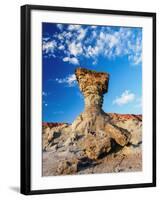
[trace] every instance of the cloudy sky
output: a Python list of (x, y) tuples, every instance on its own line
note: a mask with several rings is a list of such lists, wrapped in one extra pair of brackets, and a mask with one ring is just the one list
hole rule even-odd
[(74, 73), (75, 69), (80, 66), (102, 72), (108, 72), (110, 75), (109, 89), (107, 94), (105, 94), (103, 108), (105, 112), (127, 113), (140, 114), (142, 113), (141, 103), (142, 95), (142, 28), (126, 27), (102, 26), (62, 24), (46, 23), (42, 23), (42, 42), (43, 84), (42, 100), (43, 106), (43, 121), (54, 122), (67, 122), (71, 123), (79, 113), (83, 111), (84, 106), (83, 97), (78, 87)]

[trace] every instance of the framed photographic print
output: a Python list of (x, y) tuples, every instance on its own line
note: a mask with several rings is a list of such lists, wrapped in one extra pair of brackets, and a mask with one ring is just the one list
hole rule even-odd
[(156, 13), (126, 11), (104, 10), (95, 9), (28, 5), (23, 5), (21, 9), (21, 194), (35, 194), (86, 191), (129, 188), (148, 187), (156, 186)]

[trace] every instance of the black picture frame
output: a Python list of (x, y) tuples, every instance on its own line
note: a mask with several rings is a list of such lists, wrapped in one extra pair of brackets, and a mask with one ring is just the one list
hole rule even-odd
[[(102, 190), (123, 189), (131, 188), (150, 187), (156, 187), (156, 13), (131, 11), (111, 10), (94, 9), (84, 8), (60, 7), (38, 5), (25, 5), (21, 7), (21, 180), (20, 184), (21, 190), (20, 188), (21, 193), (26, 195), (41, 194), (57, 193), (74, 192)], [(152, 154), (153, 158), (152, 169), (153, 169), (152, 174), (152, 183), (128, 184), (123, 185), (103, 186), (86, 187), (72, 188), (67, 188), (43, 190), (31, 190), (31, 167), (30, 169), (31, 163), (31, 56), (30, 52), (31, 46), (31, 10), (40, 10), (57, 11), (87, 13), (95, 13), (117, 15), (134, 16), (151, 17), (153, 21), (152, 34), (153, 32), (152, 44), (153, 50), (152, 54), (153, 58), (152, 69), (153, 67), (153, 75), (152, 73), (153, 81), (153, 106), (152, 104), (153, 112), (153, 130), (152, 134), (153, 140), (153, 145)]]

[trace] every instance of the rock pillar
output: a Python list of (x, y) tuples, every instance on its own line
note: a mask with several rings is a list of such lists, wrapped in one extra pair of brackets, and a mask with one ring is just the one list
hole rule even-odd
[(96, 114), (100, 112), (102, 112), (103, 96), (108, 90), (109, 74), (107, 73), (97, 72), (89, 70), (82, 68), (77, 68), (75, 73), (79, 86), (80, 90), (84, 96), (85, 106), (84, 112), (89, 114)]

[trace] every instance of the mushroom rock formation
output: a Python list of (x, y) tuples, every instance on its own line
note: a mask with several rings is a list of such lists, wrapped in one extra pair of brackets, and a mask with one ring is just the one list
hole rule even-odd
[[(121, 145), (125, 145), (128, 141), (129, 137), (129, 133), (117, 127), (110, 122), (110, 118), (102, 109), (103, 99), (103, 95), (108, 92), (109, 74), (107, 73), (97, 72), (83, 68), (77, 68), (75, 73), (79, 86), (80, 90), (82, 93), (84, 97), (85, 105), (84, 112), (78, 116), (78, 117), (72, 124), (72, 128), (73, 132), (78, 131), (85, 133), (94, 132), (92, 133), (103, 132), (107, 132)], [(114, 137), (118, 137), (118, 139), (116, 138)]]
[[(52, 141), (51, 145), (54, 144), (54, 140), (55, 138), (55, 143), (59, 143), (65, 140), (64, 144), (61, 145), (67, 148), (72, 146), (73, 144), (85, 152), (89, 159), (97, 159), (101, 154), (106, 153), (110, 151), (112, 147), (111, 141), (113, 140), (121, 146), (125, 146), (129, 142), (130, 138), (130, 134), (127, 130), (120, 127), (113, 123), (111, 119), (110, 115), (106, 114), (102, 109), (103, 99), (103, 95), (108, 92), (109, 74), (107, 73), (97, 72), (83, 68), (77, 68), (75, 72), (76, 77), (79, 85), (80, 90), (84, 97), (85, 106), (84, 110), (74, 121), (71, 125), (62, 126), (58, 126), (57, 128), (52, 127), (49, 136), (49, 142)], [(56, 136), (58, 131), (60, 136), (57, 141)], [(76, 138), (84, 138), (80, 140)]]
[(113, 140), (120, 145), (123, 146), (127, 144), (130, 138), (130, 134), (128, 131), (113, 124), (110, 119), (110, 116), (105, 113), (102, 109), (103, 100), (103, 96), (108, 90), (109, 74), (107, 73), (97, 72), (83, 68), (77, 68), (75, 72), (79, 87), (84, 97), (85, 105), (84, 112), (79, 115), (71, 125), (70, 133), (70, 137), (68, 141), (72, 141), (76, 138), (76, 134), (86, 136), (81, 146), (84, 148), (86, 153), (87, 153), (88, 157), (96, 159), (102, 153), (107, 152), (111, 150), (111, 140)]
[(80, 90), (82, 93), (84, 97), (85, 105), (84, 112), (78, 116), (76, 120), (72, 123), (72, 131), (74, 132), (76, 131), (84, 133), (92, 132), (96, 132), (100, 130), (104, 130), (106, 122), (110, 119), (109, 118), (103, 111), (102, 108), (103, 100), (103, 96), (108, 90), (108, 88), (109, 74), (105, 73), (100, 73), (82, 68), (77, 68), (75, 73), (79, 86)]

